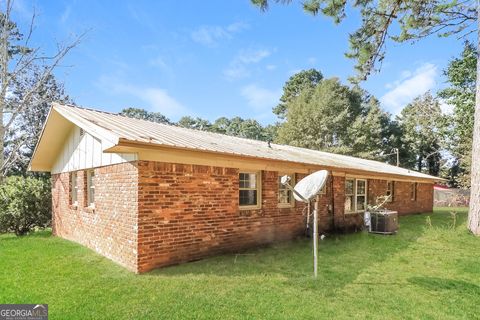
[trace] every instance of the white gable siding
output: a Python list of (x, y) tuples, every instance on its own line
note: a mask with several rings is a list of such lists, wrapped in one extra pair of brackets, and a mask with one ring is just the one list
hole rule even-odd
[(103, 153), (102, 143), (100, 140), (85, 132), (81, 135), (79, 127), (75, 126), (70, 133), (66, 140), (62, 150), (56, 160), (51, 173), (56, 173), (67, 172), (115, 164), (137, 160), (137, 155), (129, 153)]

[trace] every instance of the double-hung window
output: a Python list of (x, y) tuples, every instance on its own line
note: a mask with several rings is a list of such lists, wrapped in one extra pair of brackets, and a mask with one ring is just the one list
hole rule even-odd
[(95, 203), (95, 180), (94, 182), (95, 175), (94, 170), (88, 170), (87, 173), (87, 206), (88, 206), (93, 208)]
[(76, 206), (78, 203), (78, 190), (77, 177), (77, 173), (75, 172), (71, 172), (70, 175), (70, 195), (71, 205), (72, 205)]
[(388, 198), (387, 202), (393, 202), (394, 200), (394, 181), (387, 181), (387, 187), (386, 196), (390, 197)]
[(345, 186), (345, 211), (346, 213), (355, 211), (355, 180), (353, 179), (346, 179)]
[(362, 212), (366, 210), (367, 202), (367, 180), (363, 179), (359, 179), (347, 178), (345, 181), (345, 212), (348, 213)]
[[(293, 192), (285, 185), (282, 184), (281, 181), (283, 174), (279, 174), (278, 181), (278, 203), (279, 207), (292, 207), (295, 205), (295, 201), (293, 196)], [(287, 175), (290, 177), (289, 184), (291, 185), (295, 185), (295, 175), (293, 174), (289, 174), (291, 175)]]
[(251, 209), (260, 208), (261, 187), (260, 186), (261, 182), (260, 178), (261, 172), (239, 172), (239, 205), (241, 209)]

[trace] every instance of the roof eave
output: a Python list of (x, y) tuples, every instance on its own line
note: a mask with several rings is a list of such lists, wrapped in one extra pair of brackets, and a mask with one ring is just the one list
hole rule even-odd
[(423, 177), (417, 177), (406, 175), (383, 173), (357, 169), (350, 169), (339, 166), (330, 166), (294, 161), (281, 160), (263, 157), (245, 155), (241, 155), (233, 153), (213, 151), (205, 149), (198, 149), (175, 146), (162, 144), (150, 143), (139, 141), (131, 140), (120, 137), (118, 142), (116, 145), (104, 150), (104, 152), (115, 153), (128, 153), (135, 152), (136, 149), (167, 150), (178, 150), (202, 153), (223, 155), (241, 159), (253, 159), (278, 162), (289, 164), (297, 164), (303, 166), (315, 167), (335, 171), (344, 172), (348, 174), (363, 174), (367, 176), (373, 174), (387, 178), (391, 177), (399, 179), (432, 183), (440, 181), (446, 181), (445, 179), (433, 176)]
[[(68, 137), (68, 133), (72, 126), (78, 126), (93, 136), (101, 140), (105, 150), (114, 146), (118, 143), (118, 136), (110, 132), (79, 116), (74, 115), (70, 112), (66, 111), (60, 104), (53, 102), (48, 114), (32, 156), (29, 162), (28, 171), (47, 172), (51, 171), (58, 154), (57, 152), (47, 152), (42, 150), (42, 148), (49, 148), (59, 152), (62, 144)], [(51, 126), (55, 126), (55, 136), (49, 131), (49, 137), (46, 137), (46, 133)], [(44, 139), (52, 139), (53, 136), (55, 143), (47, 143)]]

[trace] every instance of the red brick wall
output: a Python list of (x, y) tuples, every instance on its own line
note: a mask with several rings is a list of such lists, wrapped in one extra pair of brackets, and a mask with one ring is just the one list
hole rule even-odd
[(135, 163), (124, 163), (95, 169), (95, 209), (86, 208), (86, 173), (82, 170), (77, 172), (78, 194), (78, 207), (70, 205), (70, 173), (52, 174), (53, 228), (53, 234), (78, 243), (88, 247), (133, 271), (137, 271), (137, 193), (138, 175)]
[[(345, 188), (345, 178), (338, 176), (330, 177), (327, 182), (327, 190), (326, 194), (321, 196), (319, 210), (319, 227), (321, 232), (350, 232), (362, 229), (363, 223), (363, 214), (359, 213), (344, 214)], [(417, 183), (417, 200), (411, 200), (410, 187), (411, 183), (394, 181), (394, 198), (393, 202), (385, 204), (388, 209), (398, 211), (400, 215), (404, 215), (423, 212), (431, 212), (433, 209), (433, 184), (421, 183)], [(387, 180), (367, 179), (367, 186), (368, 190), (367, 199), (368, 203), (374, 205), (377, 197), (386, 195), (387, 186)], [(334, 202), (332, 202), (332, 186), (335, 196)], [(334, 211), (334, 216), (331, 212)]]
[[(398, 211), (400, 216), (401, 215), (424, 212), (431, 212), (433, 209), (433, 184), (421, 183), (417, 183), (417, 196), (415, 201), (411, 199), (411, 182), (406, 182), (394, 181), (394, 194), (393, 201), (386, 204), (386, 207), (391, 210)], [(370, 179), (368, 182), (368, 200), (369, 204), (375, 204), (375, 201), (378, 196), (383, 196), (386, 194), (387, 186), (387, 180), (380, 180)]]
[[(319, 215), (319, 226), (320, 232), (340, 232), (355, 231), (361, 229), (363, 222), (363, 216), (359, 214), (344, 214), (345, 188), (345, 178), (338, 176), (328, 176), (326, 194), (320, 196)], [(335, 196), (332, 202), (332, 189)]]
[(262, 208), (258, 210), (238, 210), (238, 169), (195, 165), (187, 165), (140, 161), (138, 165), (139, 171), (139, 234), (138, 243), (139, 249), (138, 266), (140, 273), (157, 267), (199, 259), (203, 257), (223, 252), (234, 252), (250, 247), (291, 238), (302, 234), (304, 229), (303, 204), (297, 202), (294, 208), (277, 208), (278, 172), (262, 171)]

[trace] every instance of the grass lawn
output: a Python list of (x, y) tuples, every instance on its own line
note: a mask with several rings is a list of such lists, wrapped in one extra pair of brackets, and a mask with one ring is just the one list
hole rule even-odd
[(50, 319), (127, 319), (140, 318), (163, 319), (232, 319), (236, 318), (255, 319), (339, 319), (356, 318), (391, 319), (471, 319), (480, 317), (480, 239), (470, 235), (465, 228), (466, 210), (460, 208), (455, 227), (448, 209), (436, 209), (434, 213), (400, 218), (400, 232), (394, 236), (384, 236), (361, 233), (328, 237), (320, 243), (318, 280), (312, 278), (311, 241), (301, 240), (250, 251), (243, 255), (225, 255), (183, 265), (160, 269), (143, 275), (132, 274), (112, 262), (77, 244), (50, 236), (50, 232), (41, 232), (22, 238), (6, 235), (0, 236), (0, 303), (49, 303)]

